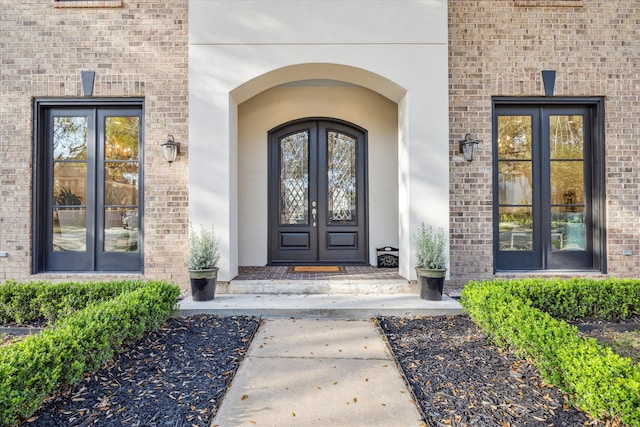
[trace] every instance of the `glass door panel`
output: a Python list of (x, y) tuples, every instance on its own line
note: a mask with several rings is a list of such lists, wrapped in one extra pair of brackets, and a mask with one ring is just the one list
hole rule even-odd
[(304, 224), (309, 224), (309, 132), (305, 130), (280, 139), (280, 165), (279, 216), (281, 225)]
[(357, 193), (356, 176), (356, 140), (350, 136), (333, 131), (328, 131), (328, 157), (327, 178), (328, 186), (327, 192), (328, 220), (329, 223), (334, 224), (356, 223), (357, 213), (356, 208)]
[(58, 252), (85, 252), (87, 243), (86, 214), (87, 195), (86, 191), (87, 187), (88, 117), (84, 116), (55, 116), (53, 120), (52, 155), (53, 185), (51, 186), (53, 205), (51, 235), (52, 250)]
[(103, 229), (104, 237), (103, 250), (109, 252), (133, 252), (138, 250), (139, 230), (138, 218), (139, 200), (138, 190), (139, 174), (139, 166), (138, 151), (140, 130), (139, 117), (135, 116), (106, 116), (105, 121), (104, 182), (104, 204), (103, 208), (104, 216)]
[(533, 231), (534, 225), (533, 200), (532, 139), (532, 117), (528, 115), (498, 116), (498, 197), (499, 233), (499, 251), (533, 251)]
[(550, 197), (551, 203), (550, 228), (551, 232), (552, 250), (586, 250), (585, 210), (584, 129), (583, 117), (579, 115), (549, 115), (550, 166)]

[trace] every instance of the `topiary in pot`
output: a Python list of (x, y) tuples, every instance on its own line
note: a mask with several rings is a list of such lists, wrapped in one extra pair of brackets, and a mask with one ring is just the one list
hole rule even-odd
[(421, 290), (421, 298), (428, 300), (441, 300), (443, 295), (444, 279), (446, 275), (447, 258), (446, 253), (446, 235), (443, 228), (434, 231), (431, 225), (426, 225), (422, 223), (418, 230), (416, 237), (416, 272)]
[(214, 299), (216, 282), (218, 270), (217, 264), (220, 258), (219, 247), (219, 241), (215, 234), (214, 226), (209, 229), (200, 226), (199, 232), (190, 224), (188, 248), (188, 266), (190, 278), (193, 301), (205, 301)]

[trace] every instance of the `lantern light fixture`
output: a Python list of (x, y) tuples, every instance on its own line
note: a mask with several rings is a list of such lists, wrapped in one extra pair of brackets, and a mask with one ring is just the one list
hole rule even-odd
[(173, 135), (168, 135), (167, 141), (161, 145), (163, 153), (165, 160), (171, 165), (176, 160), (176, 156), (180, 153), (180, 143), (175, 141)]
[(467, 133), (464, 140), (459, 140), (459, 151), (464, 157), (465, 161), (472, 162), (475, 158), (477, 151), (478, 145), (480, 141), (472, 138), (470, 133)]

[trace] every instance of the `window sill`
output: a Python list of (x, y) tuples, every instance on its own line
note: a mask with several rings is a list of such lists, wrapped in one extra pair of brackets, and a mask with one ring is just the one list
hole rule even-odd
[(92, 0), (70, 1), (61, 1), (53, 0), (54, 8), (123, 8), (123, 0)]

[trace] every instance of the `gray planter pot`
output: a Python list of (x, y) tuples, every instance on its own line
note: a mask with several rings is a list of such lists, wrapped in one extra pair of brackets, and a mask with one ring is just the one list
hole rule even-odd
[(213, 269), (203, 270), (189, 270), (191, 290), (194, 301), (206, 301), (213, 300), (215, 296), (215, 291), (218, 269), (217, 267)]
[(438, 269), (434, 270), (430, 269), (416, 268), (417, 277), (420, 288), (420, 298), (425, 300), (436, 301), (442, 301), (444, 285), (444, 281), (446, 274), (446, 269)]

